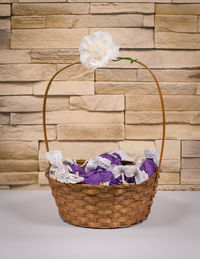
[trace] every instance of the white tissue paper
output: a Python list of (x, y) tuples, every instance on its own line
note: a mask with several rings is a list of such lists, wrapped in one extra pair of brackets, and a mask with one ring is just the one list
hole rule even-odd
[(144, 149), (144, 153), (146, 158), (149, 159), (147, 158), (152, 159), (153, 159), (154, 163), (158, 166), (160, 157), (156, 150), (157, 149), (151, 148), (153, 149)]
[[(78, 183), (84, 181), (84, 179), (83, 177), (79, 177), (79, 175), (75, 175), (69, 172), (72, 171), (69, 165), (64, 165), (62, 161), (62, 152), (58, 150), (54, 150), (52, 151), (46, 152), (45, 156), (51, 165), (49, 174), (51, 178), (57, 179), (59, 182), (64, 183)], [(68, 158), (67, 161), (69, 161)]]
[(111, 163), (111, 161), (105, 158), (103, 158), (99, 156), (95, 157), (94, 157), (88, 160), (87, 164), (85, 168), (85, 172), (88, 173), (90, 171), (97, 170), (95, 169), (99, 166), (105, 169), (108, 169), (110, 167)]

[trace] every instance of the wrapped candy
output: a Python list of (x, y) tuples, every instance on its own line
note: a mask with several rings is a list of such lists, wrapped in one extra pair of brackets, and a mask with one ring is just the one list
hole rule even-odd
[(135, 160), (126, 153), (125, 152), (121, 150), (118, 150), (111, 153), (116, 156), (121, 160), (123, 161), (134, 162)]
[(144, 152), (146, 159), (153, 159), (154, 163), (158, 166), (159, 162), (159, 158), (160, 158), (158, 153), (157, 153), (156, 149), (152, 148), (153, 149), (144, 149)]
[(77, 174), (70, 173), (70, 169), (69, 165), (64, 165), (62, 161), (62, 152), (58, 150), (53, 150), (55, 151), (46, 152), (45, 156), (51, 165), (49, 174), (51, 178), (57, 179), (59, 182), (64, 183), (78, 183), (83, 181), (85, 179)]
[(99, 168), (105, 169), (109, 168), (110, 164), (111, 166), (111, 161), (107, 159), (100, 156), (95, 156), (97, 157), (94, 157), (88, 160), (88, 162), (85, 168), (85, 172), (87, 173), (91, 171), (93, 171), (97, 169), (101, 169)]
[(91, 171), (86, 174), (84, 178), (84, 182), (85, 184), (98, 185), (102, 184), (105, 185), (109, 185), (110, 181), (114, 180), (114, 179), (113, 175), (111, 171), (103, 170), (98, 170), (94, 171)]
[(144, 161), (140, 168), (140, 170), (145, 171), (148, 175), (149, 179), (158, 169), (157, 166), (152, 159), (148, 159)]

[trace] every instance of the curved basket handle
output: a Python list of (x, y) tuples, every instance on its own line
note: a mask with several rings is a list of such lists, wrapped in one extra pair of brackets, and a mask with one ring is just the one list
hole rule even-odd
[[(150, 72), (157, 86), (157, 89), (159, 93), (161, 103), (162, 113), (163, 124), (162, 139), (162, 143), (161, 147), (159, 165), (158, 164), (157, 178), (158, 178), (160, 170), (164, 147), (165, 137), (165, 111), (163, 98), (160, 86), (156, 77), (152, 71), (146, 65), (139, 61), (131, 58), (126, 58), (126, 60), (131, 60), (129, 61), (135, 62), (141, 65)], [(57, 75), (64, 70), (71, 66), (76, 64), (80, 64), (80, 60), (76, 62), (72, 63), (64, 67), (55, 73), (51, 79), (50, 80), (45, 91), (43, 103), (43, 128), (44, 136), (46, 151), (47, 152), (49, 151), (48, 138), (47, 139), (46, 120), (46, 104), (48, 92), (52, 83), (52, 82)], [(118, 57), (118, 59), (123, 59), (123, 57)]]

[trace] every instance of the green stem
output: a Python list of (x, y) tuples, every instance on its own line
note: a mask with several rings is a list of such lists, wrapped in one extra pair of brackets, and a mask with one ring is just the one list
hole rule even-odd
[(131, 64), (132, 63), (136, 61), (137, 61), (137, 59), (133, 59), (130, 57), (122, 57), (118, 58), (114, 60), (111, 61), (116, 62), (124, 59), (129, 60), (131, 60)]

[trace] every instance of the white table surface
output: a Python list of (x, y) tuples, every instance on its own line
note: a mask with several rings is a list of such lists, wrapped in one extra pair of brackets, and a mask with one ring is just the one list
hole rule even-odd
[(128, 228), (118, 229), (108, 229), (104, 230), (98, 229), (90, 229), (73, 226), (63, 222), (58, 215), (56, 206), (50, 191), (13, 191), (0, 191), (0, 259), (7, 259), (52, 258), (58, 259), (63, 258), (112, 259), (146, 258), (173, 259), (175, 258), (200, 259), (200, 192), (175, 192), (159, 191), (154, 200), (151, 213), (146, 221), (142, 223)]

